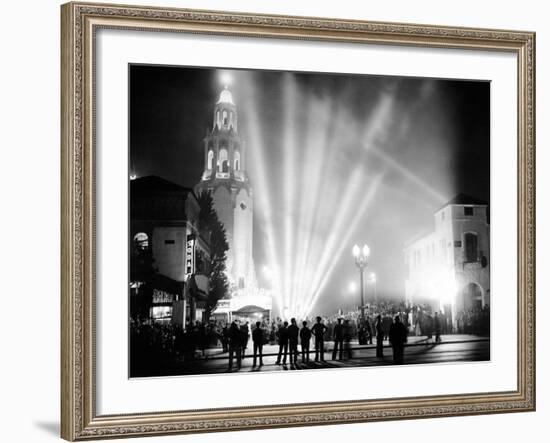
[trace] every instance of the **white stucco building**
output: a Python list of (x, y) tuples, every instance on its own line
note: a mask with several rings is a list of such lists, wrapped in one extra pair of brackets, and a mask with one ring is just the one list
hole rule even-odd
[(434, 213), (434, 230), (406, 245), (404, 253), (407, 267), (407, 276), (405, 287), (407, 302), (412, 305), (429, 304), (433, 310), (451, 314), (454, 324), (458, 312), (490, 305), (490, 274), (489, 215), (487, 203), (460, 193)]
[[(130, 186), (131, 210), (130, 236), (132, 305), (136, 305), (135, 313), (148, 307), (150, 318), (155, 321), (171, 321), (183, 325), (186, 320), (204, 320), (205, 300), (208, 290), (208, 282), (210, 255), (210, 233), (199, 225), (199, 203), (192, 189), (183, 187), (156, 176), (147, 176), (132, 180)], [(152, 259), (149, 266), (144, 266), (148, 258)], [(175, 316), (176, 306), (179, 310), (179, 315)]]

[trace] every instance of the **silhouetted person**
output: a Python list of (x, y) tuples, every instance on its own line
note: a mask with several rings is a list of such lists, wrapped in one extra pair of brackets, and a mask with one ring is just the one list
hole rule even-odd
[(277, 364), (281, 364), (281, 357), (283, 354), (283, 358), (282, 362), (285, 366), (288, 350), (288, 344), (289, 340), (288, 329), (288, 323), (289, 322), (285, 321), (278, 331), (279, 347), (278, 357), (276, 363)]
[(364, 327), (366, 335), (366, 340), (367, 338), (366, 344), (372, 344), (373, 342), (373, 336), (372, 325), (371, 325), (369, 317), (367, 317), (366, 320)]
[(309, 356), (310, 348), (310, 342), (312, 334), (311, 330), (307, 326), (307, 321), (303, 321), (302, 325), (303, 325), (300, 331), (301, 350), (302, 354), (302, 363), (309, 362), (310, 358)]
[(233, 365), (233, 357), (236, 357), (237, 368), (240, 369), (241, 367), (242, 351), (242, 341), (241, 332), (236, 322), (232, 322), (229, 328), (228, 334), (229, 344), (229, 370), (231, 370)]
[(240, 326), (241, 336), (242, 352), (242, 356), (244, 357), (248, 342), (249, 338), (249, 331), (248, 322), (245, 323)]
[(389, 333), (389, 339), (393, 349), (393, 360), (394, 364), (403, 364), (404, 358), (404, 346), (407, 341), (407, 330), (405, 326), (401, 321), (399, 315), (396, 315), (394, 321), (395, 322), (391, 325)]
[(290, 349), (290, 363), (295, 365), (297, 363), (298, 355), (298, 343), (299, 329), (296, 323), (296, 319), (292, 317), (290, 326), (288, 326), (289, 347)]
[(441, 318), (438, 313), (439, 312), (435, 312), (434, 318), (433, 321), (434, 326), (435, 338), (436, 343), (442, 342), (441, 341), (441, 329), (442, 331), (441, 322)]
[(229, 328), (226, 323), (223, 327), (221, 333), (222, 352), (226, 352), (228, 351), (229, 333)]
[(426, 335), (427, 339), (427, 340), (431, 340), (433, 336), (433, 325), (434, 327), (433, 317), (428, 313), (424, 315), (423, 319), (424, 321), (423, 328), (422, 328)]
[(339, 354), (338, 359), (342, 361), (343, 355), (343, 348), (344, 328), (342, 324), (342, 319), (338, 317), (337, 323), (334, 327), (333, 333), (334, 347), (333, 346), (332, 360), (336, 360), (337, 353)]
[(383, 356), (383, 348), (384, 332), (381, 315), (379, 314), (376, 318), (375, 326), (376, 338), (376, 357), (378, 358), (382, 358)]
[(352, 349), (351, 342), (353, 335), (353, 331), (352, 326), (348, 318), (344, 321), (343, 328), (343, 336), (344, 348), (346, 352), (346, 358), (351, 360), (352, 356)]
[(259, 366), (263, 366), (263, 352), (264, 332), (261, 327), (261, 323), (256, 321), (256, 328), (252, 331), (253, 349), (253, 367), (257, 366), (256, 365), (257, 358), (259, 355)]
[(319, 355), (321, 361), (325, 361), (324, 356), (324, 334), (327, 328), (322, 322), (322, 320), (319, 316), (315, 318), (317, 322), (312, 328), (312, 332), (315, 337), (315, 361), (319, 361)]

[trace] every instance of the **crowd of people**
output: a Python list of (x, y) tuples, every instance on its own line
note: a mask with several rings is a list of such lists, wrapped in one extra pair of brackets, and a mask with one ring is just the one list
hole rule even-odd
[[(301, 363), (306, 364), (310, 362), (310, 354), (314, 354), (314, 362), (325, 362), (325, 341), (333, 341), (332, 360), (340, 360), (352, 358), (352, 349), (351, 342), (358, 329), (353, 327), (350, 319), (339, 317), (336, 321), (325, 324), (322, 317), (318, 316), (310, 328), (308, 320), (303, 320), (300, 328), (298, 325), (296, 319), (292, 318), (290, 322), (279, 319), (277, 323), (272, 324), (271, 331), (275, 325), (276, 330), (275, 334), (278, 345), (276, 365), (286, 365), (288, 357), (291, 367), (296, 366), (301, 354)], [(388, 332), (388, 339), (393, 349), (394, 363), (403, 364), (403, 356), (404, 346), (407, 341), (408, 332), (399, 315), (393, 319)], [(262, 322), (256, 322), (252, 333), (253, 345), (253, 368), (259, 361), (259, 366), (263, 366), (263, 346), (268, 343), (268, 336)], [(383, 357), (383, 351), (384, 333), (382, 323), (382, 315), (377, 315), (374, 325), (376, 336), (377, 359)], [(238, 341), (235, 345), (230, 335), (229, 348), (229, 370), (232, 370), (233, 355), (236, 354), (237, 368), (241, 366), (242, 351)], [(230, 325), (230, 330), (238, 331), (237, 320)], [(300, 344), (300, 352), (297, 348)]]
[(427, 341), (441, 342), (441, 334), (470, 334), (489, 335), (490, 314), (488, 306), (458, 312), (454, 326), (449, 314), (434, 311), (428, 306), (417, 305), (407, 306), (403, 303), (381, 302), (369, 306), (365, 312), (353, 311), (346, 313), (340, 311), (330, 316), (300, 319), (293, 318), (289, 321), (279, 318), (268, 321), (259, 321), (252, 324), (244, 318), (236, 318), (231, 321), (190, 322), (184, 327), (167, 323), (132, 321), (130, 331), (133, 364), (144, 366), (148, 362), (178, 359), (186, 362), (198, 359), (207, 359), (212, 353), (212, 348), (228, 354), (228, 369), (240, 368), (250, 341), (252, 345), (253, 367), (261, 367), (263, 363), (263, 347), (268, 344), (278, 346), (277, 364), (297, 365), (299, 357), (302, 363), (323, 362), (326, 354), (325, 342), (332, 342), (332, 359), (351, 359), (353, 350), (362, 346), (376, 344), (376, 356), (382, 359), (385, 340), (392, 346), (395, 363), (403, 363), (403, 350), (408, 336), (425, 336)]

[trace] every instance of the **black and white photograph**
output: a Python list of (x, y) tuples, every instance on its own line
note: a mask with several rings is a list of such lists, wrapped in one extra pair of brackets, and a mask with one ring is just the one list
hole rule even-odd
[(276, 71), (133, 64), (128, 66), (129, 84), (129, 293), (129, 374), (130, 378), (308, 370), (489, 361), (491, 304), (490, 277), (490, 81), (336, 73)]

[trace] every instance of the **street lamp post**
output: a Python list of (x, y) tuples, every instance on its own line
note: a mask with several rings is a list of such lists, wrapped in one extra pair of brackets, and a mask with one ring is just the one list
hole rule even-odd
[(352, 252), (355, 259), (355, 263), (359, 270), (360, 276), (360, 283), (361, 305), (361, 321), (363, 325), (365, 318), (364, 306), (365, 308), (364, 295), (364, 271), (367, 266), (367, 259), (369, 255), (370, 251), (369, 247), (365, 244), (362, 249), (358, 245), (354, 245)]

